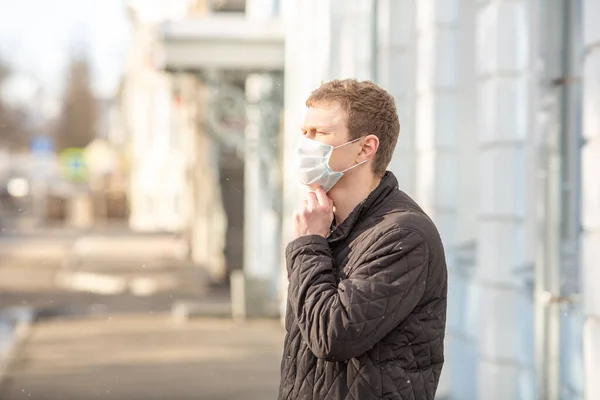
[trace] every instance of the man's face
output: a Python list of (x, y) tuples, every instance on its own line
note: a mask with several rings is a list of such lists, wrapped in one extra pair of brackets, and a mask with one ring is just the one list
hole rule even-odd
[[(347, 114), (338, 102), (323, 103), (308, 109), (302, 131), (303, 135), (310, 139), (336, 147), (346, 143), (350, 141), (347, 125)], [(329, 164), (330, 168), (334, 171), (341, 171), (355, 165), (357, 155), (360, 151), (361, 141), (358, 141), (338, 149), (334, 149)]]

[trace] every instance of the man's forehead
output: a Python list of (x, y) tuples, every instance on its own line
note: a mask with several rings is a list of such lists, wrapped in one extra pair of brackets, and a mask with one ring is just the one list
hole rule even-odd
[(304, 123), (304, 129), (329, 129), (336, 128), (340, 126), (345, 126), (346, 118), (345, 112), (338, 106), (326, 106), (322, 107), (316, 107), (308, 108)]

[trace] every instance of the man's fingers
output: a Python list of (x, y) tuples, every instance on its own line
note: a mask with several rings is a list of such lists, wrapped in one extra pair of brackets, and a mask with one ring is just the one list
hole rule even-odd
[(318, 205), (318, 201), (314, 192), (309, 192), (306, 198), (306, 209), (309, 211), (313, 211)]
[(318, 202), (321, 206), (321, 207), (325, 208), (329, 210), (332, 206), (332, 202), (326, 194), (324, 190), (322, 188), (318, 188), (320, 189), (315, 190), (315, 195)]

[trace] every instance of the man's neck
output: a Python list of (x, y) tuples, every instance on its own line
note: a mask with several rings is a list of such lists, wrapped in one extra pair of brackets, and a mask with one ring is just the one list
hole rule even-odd
[(356, 179), (359, 181), (351, 184), (337, 186), (330, 192), (330, 196), (334, 204), (334, 212), (336, 225), (339, 225), (345, 221), (353, 210), (363, 201), (367, 198), (372, 191), (377, 188), (377, 187), (381, 181), (381, 177), (370, 174), (362, 179)]

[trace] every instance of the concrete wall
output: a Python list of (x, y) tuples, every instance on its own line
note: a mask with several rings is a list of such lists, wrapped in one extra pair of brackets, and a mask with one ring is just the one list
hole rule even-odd
[(600, 27), (596, 16), (600, 15), (600, 0), (583, 0), (584, 32), (583, 99), (583, 132), (585, 144), (582, 150), (582, 184), (583, 188), (582, 205), (582, 217), (583, 233), (582, 238), (583, 286), (584, 313), (586, 317), (584, 332), (585, 375), (586, 383), (585, 398), (590, 400), (600, 398), (600, 292), (599, 288), (600, 276), (600, 269), (598, 265), (600, 258), (600, 181), (599, 177), (600, 165)]

